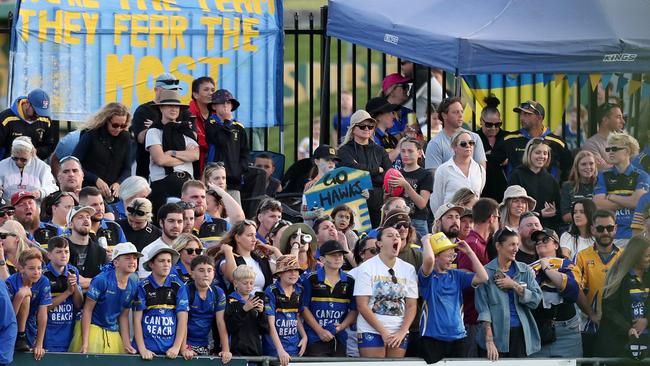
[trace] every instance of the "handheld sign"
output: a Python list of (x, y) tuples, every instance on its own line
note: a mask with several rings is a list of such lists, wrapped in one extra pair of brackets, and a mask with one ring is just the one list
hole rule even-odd
[(355, 219), (355, 229), (361, 231), (366, 231), (372, 229), (369, 216), (367, 202), (362, 193), (363, 189), (372, 190), (372, 184), (369, 172), (346, 167), (341, 167), (331, 171), (323, 176), (319, 182), (305, 192), (306, 202), (308, 209), (323, 208), (328, 215), (337, 206), (344, 204), (348, 206), (354, 211)]

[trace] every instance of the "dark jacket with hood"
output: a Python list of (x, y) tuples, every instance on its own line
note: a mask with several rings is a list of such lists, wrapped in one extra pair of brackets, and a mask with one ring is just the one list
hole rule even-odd
[(34, 146), (37, 150), (37, 156), (42, 160), (46, 160), (52, 153), (56, 145), (52, 131), (51, 121), (49, 117), (38, 116), (35, 121), (28, 121), (24, 119), (21, 107), (23, 103), (27, 101), (27, 97), (19, 97), (14, 102), (10, 108), (0, 112), (0, 156), (4, 158), (10, 155), (12, 143), (15, 138), (21, 136), (26, 136), (30, 137)]
[[(371, 140), (365, 145), (359, 144), (353, 140), (351, 140), (339, 148), (337, 155), (341, 161), (340, 165), (350, 167), (356, 169), (368, 171), (371, 176), (373, 187), (382, 187), (385, 172), (391, 168), (392, 164), (388, 155), (384, 148), (378, 145)], [(380, 172), (380, 166), (383, 170)]]

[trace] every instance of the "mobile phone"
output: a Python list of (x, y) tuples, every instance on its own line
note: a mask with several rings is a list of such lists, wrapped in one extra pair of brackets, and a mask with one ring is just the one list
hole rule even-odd
[(497, 270), (494, 275), (494, 279), (497, 280), (497, 279), (501, 279), (505, 278), (505, 274), (502, 272), (503, 271)]
[(263, 292), (258, 292), (260, 291), (256, 292), (255, 291), (254, 297), (258, 298), (263, 300), (265, 297), (265, 293)]

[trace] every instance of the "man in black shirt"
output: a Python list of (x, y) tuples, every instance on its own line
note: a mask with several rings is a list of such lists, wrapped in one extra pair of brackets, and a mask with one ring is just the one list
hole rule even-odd
[(93, 240), (90, 236), (91, 226), (91, 217), (96, 212), (91, 206), (74, 206), (67, 215), (67, 224), (71, 231), (68, 238), (70, 251), (70, 258), (69, 263), (78, 268), (80, 276), (79, 282), (83, 289), (87, 290), (93, 277), (100, 273), (101, 268), (108, 260), (107, 254), (106, 250), (99, 245), (97, 241)]
[(18, 97), (14, 102), (10, 108), (0, 112), (0, 157), (8, 157), (10, 153), (12, 144), (14, 139), (19, 136), (29, 136), (33, 144), (37, 151), (37, 155), (40, 159), (45, 160), (51, 155), (56, 145), (50, 119), (50, 100), (48, 94), (44, 91), (40, 89), (34, 89), (26, 96)]
[[(149, 170), (150, 156), (144, 145), (145, 141), (146, 132), (154, 122), (160, 122), (162, 116), (160, 110), (156, 105), (154, 101), (150, 101), (140, 105), (134, 112), (130, 130), (135, 137), (137, 145), (136, 156), (136, 175), (149, 178)], [(179, 90), (183, 89), (179, 85), (179, 81), (172, 73), (163, 73), (156, 78), (154, 90), (155, 94), (155, 99), (157, 99), (161, 90)], [(187, 106), (181, 108), (180, 115), (178, 121), (194, 121)]]
[(117, 221), (123, 230), (127, 240), (135, 245), (139, 252), (145, 247), (154, 241), (161, 237), (161, 231), (151, 223), (152, 216), (152, 204), (147, 198), (135, 198), (126, 208), (128, 218)]

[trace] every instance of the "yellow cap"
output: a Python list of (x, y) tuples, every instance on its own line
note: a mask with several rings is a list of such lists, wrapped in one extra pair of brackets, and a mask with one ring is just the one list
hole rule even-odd
[(430, 237), (429, 241), (432, 248), (434, 252), (434, 254), (438, 254), (443, 251), (457, 247), (457, 244), (453, 243), (448, 239), (444, 233), (441, 232), (434, 234)]

